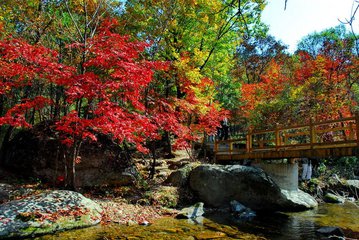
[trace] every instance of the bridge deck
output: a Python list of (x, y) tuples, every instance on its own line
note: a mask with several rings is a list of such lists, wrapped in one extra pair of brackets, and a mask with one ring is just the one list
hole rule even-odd
[(313, 123), (306, 125), (278, 128), (272, 130), (258, 131), (249, 131), (244, 138), (221, 141), (216, 141), (213, 146), (217, 162), (221, 161), (251, 159), (270, 159), (293, 158), (307, 157), (312, 158), (338, 157), (349, 156), (357, 156), (359, 153), (359, 131), (358, 116), (347, 118), (323, 122)]

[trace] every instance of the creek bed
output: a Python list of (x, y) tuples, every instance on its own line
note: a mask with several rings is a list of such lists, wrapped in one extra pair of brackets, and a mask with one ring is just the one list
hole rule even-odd
[(179, 220), (171, 218), (164, 218), (160, 219), (148, 226), (141, 226), (137, 225), (129, 226), (125, 226), (116, 224), (100, 225), (94, 227), (58, 233), (35, 238), (39, 240), (92, 239), (154, 239), (158, 240), (165, 239), (185, 239), (189, 240), (196, 239), (283, 239), (322, 239), (314, 232), (319, 228), (323, 226), (337, 226), (342, 228), (348, 238), (359, 239), (359, 207), (353, 203), (346, 203), (344, 204), (322, 204), (316, 209), (304, 212), (286, 214), (276, 213), (259, 214), (257, 217), (250, 221), (244, 221), (237, 219), (230, 214), (222, 213), (212, 213), (197, 222), (186, 220)]

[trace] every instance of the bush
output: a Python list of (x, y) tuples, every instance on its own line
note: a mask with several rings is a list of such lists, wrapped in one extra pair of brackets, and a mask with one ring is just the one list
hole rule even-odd
[(351, 179), (355, 178), (355, 173), (357, 173), (358, 169), (359, 161), (357, 157), (353, 156), (349, 157), (345, 157), (328, 159), (324, 160), (324, 164), (325, 164), (327, 170), (326, 173), (327, 175), (329, 172), (330, 175), (335, 174), (339, 175), (339, 176), (344, 178)]
[(178, 188), (176, 187), (165, 186), (161, 186), (146, 192), (145, 197), (154, 205), (158, 205), (171, 208), (176, 207), (179, 201), (179, 197)]

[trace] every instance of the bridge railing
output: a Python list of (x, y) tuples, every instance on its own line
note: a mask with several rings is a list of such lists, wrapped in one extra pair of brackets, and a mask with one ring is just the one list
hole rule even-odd
[(304, 149), (325, 148), (353, 146), (359, 146), (359, 121), (358, 115), (354, 117), (344, 118), (335, 120), (316, 122), (311, 121), (307, 124), (284, 127), (278, 125), (275, 129), (267, 130), (259, 130), (249, 129), (245, 138), (231, 139), (229, 140), (215, 141), (214, 150), (217, 153), (225, 152), (230, 154), (235, 153), (259, 151), (274, 151), (290, 149)]

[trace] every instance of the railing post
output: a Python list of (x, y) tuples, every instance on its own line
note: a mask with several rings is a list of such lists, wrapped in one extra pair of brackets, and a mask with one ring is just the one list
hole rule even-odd
[[(349, 122), (349, 140), (354, 140), (354, 128), (353, 124), (355, 124), (353, 122)], [(344, 132), (345, 134), (345, 130), (343, 130)]]
[(252, 131), (253, 129), (251, 125), (248, 129), (247, 139), (246, 143), (246, 147), (247, 153), (251, 152), (252, 150)]
[(289, 139), (286, 134), (284, 134), (283, 139), (284, 146), (285, 145), (289, 145), (289, 143), (288, 139)]
[(355, 117), (356, 133), (356, 139), (357, 147), (359, 147), (359, 114), (357, 113), (355, 113)]
[(276, 124), (275, 133), (275, 146), (276, 150), (278, 150), (281, 144), (280, 133), (279, 128), (279, 124)]
[(215, 139), (214, 144), (214, 153), (216, 154), (218, 151), (218, 141), (219, 140)]
[(310, 148), (313, 149), (314, 147), (315, 142), (316, 144), (316, 135), (315, 126), (312, 118), (310, 118), (310, 126), (309, 124), (310, 128)]

